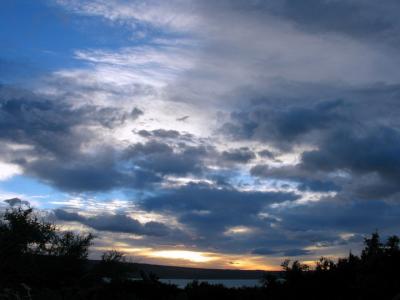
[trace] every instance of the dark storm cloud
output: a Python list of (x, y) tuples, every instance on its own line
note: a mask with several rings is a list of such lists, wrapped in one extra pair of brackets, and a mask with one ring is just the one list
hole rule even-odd
[[(369, 233), (378, 228), (385, 232), (390, 232), (400, 225), (396, 218), (399, 208), (398, 204), (379, 201), (355, 200), (336, 197), (324, 198), (318, 202), (314, 202), (294, 206), (283, 204), (283, 202), (296, 200), (298, 196), (288, 193), (241, 192), (230, 188), (218, 189), (208, 185), (192, 184), (181, 188), (167, 191), (163, 194), (143, 199), (141, 206), (146, 210), (170, 214), (176, 216), (179, 222), (196, 233), (196, 238), (191, 241), (200, 248), (211, 247), (216, 250), (225, 251), (252, 252), (253, 254), (268, 255), (299, 256), (314, 254), (302, 248), (309, 246), (316, 245), (322, 247), (345, 245), (354, 241), (358, 243), (362, 241), (361, 235)], [(227, 235), (226, 231), (235, 226), (246, 226), (253, 231), (243, 235)], [(323, 191), (332, 189), (318, 186), (309, 188)], [(341, 233), (352, 233), (354, 237), (342, 238)], [(283, 206), (271, 207), (271, 203), (282, 203)]]
[(335, 191), (339, 191), (342, 189), (337, 184), (331, 181), (325, 180), (319, 180), (305, 179), (301, 178), (297, 180), (300, 181), (300, 186), (299, 184), (298, 189), (301, 191), (307, 191), (324, 192)]
[(361, 199), (368, 199), (377, 200), (381, 199), (390, 200), (397, 200), (400, 192), (400, 190), (398, 182), (394, 180), (387, 180), (376, 173), (369, 173), (364, 175), (358, 175), (354, 177), (347, 187), (349, 194)]
[[(140, 143), (130, 146), (125, 152), (125, 158), (131, 161), (138, 166), (146, 170), (165, 175), (171, 174), (175, 175), (198, 174), (202, 172), (204, 168), (203, 163), (203, 159), (205, 159), (210, 151), (214, 151), (213, 149), (205, 146), (191, 146), (183, 143), (173, 146), (161, 141), (152, 140), (145, 143)], [(172, 134), (168, 133), (168, 137)]]
[[(193, 183), (180, 188), (164, 191), (161, 195), (147, 198), (142, 203), (143, 206), (151, 210), (163, 210), (179, 212), (210, 210), (211, 212), (215, 210), (221, 211), (228, 210), (231, 212), (237, 211), (237, 213), (246, 212), (251, 214), (259, 212), (265, 205), (284, 201), (298, 199), (293, 193), (269, 192), (250, 192), (240, 191), (233, 189), (219, 189), (207, 184), (195, 184)], [(253, 205), (245, 205), (250, 203)]]
[(257, 248), (252, 251), (252, 254), (263, 255), (268, 255), (266, 256), (273, 255), (280, 255), (288, 257), (303, 256), (307, 255), (312, 254), (312, 251), (301, 249), (293, 248), (295, 249), (279, 250), (272, 250), (268, 248)]
[(272, 151), (265, 149), (260, 151), (257, 154), (262, 157), (265, 157), (275, 160), (275, 155)]
[(80, 111), (74, 111), (66, 105), (61, 103), (57, 105), (54, 102), (47, 100), (40, 101), (34, 94), (29, 99), (25, 98), (8, 99), (7, 91), (2, 90), (0, 102), (0, 138), (3, 140), (31, 145), (34, 145), (36, 152), (47, 152), (65, 155), (74, 151), (79, 145), (84, 136), (73, 133), (73, 125), (81, 124), (84, 119)]
[(395, 128), (383, 126), (379, 126), (368, 130), (353, 130), (349, 129), (345, 131), (340, 130), (334, 131), (324, 137), (319, 145), (318, 150), (308, 151), (303, 153), (301, 163), (298, 167), (310, 173), (315, 172), (325, 172), (328, 174), (337, 171), (343, 171), (350, 174), (352, 181), (348, 188), (355, 193), (358, 197), (367, 198), (384, 199), (389, 196), (394, 195), (400, 191), (400, 187), (398, 183), (398, 179), (400, 175), (400, 159), (398, 154), (400, 150), (400, 132)]
[[(362, 244), (362, 235), (368, 234), (377, 229), (384, 234), (390, 234), (397, 231), (400, 225), (396, 217), (399, 213), (398, 197), (400, 193), (399, 176), (400, 131), (399, 114), (400, 88), (396, 85), (377, 84), (361, 88), (334, 88), (324, 89), (314, 88), (308, 89), (306, 94), (299, 92), (297, 96), (277, 100), (259, 97), (232, 114), (231, 121), (223, 126), (222, 132), (233, 138), (260, 142), (275, 149), (274, 153), (281, 155), (291, 151), (299, 144), (313, 149), (302, 152), (298, 164), (275, 167), (264, 162), (251, 168), (251, 175), (265, 179), (290, 181), (295, 183), (299, 192), (335, 192), (336, 196), (324, 197), (320, 201), (298, 205), (264, 209), (269, 218), (254, 225), (263, 233), (256, 239), (250, 237), (241, 242), (215, 238), (216, 243), (223, 248), (236, 247), (252, 247), (253, 254), (268, 255), (309, 255), (314, 253), (291, 251), (293, 248), (303, 250), (306, 246), (316, 245), (321, 248), (334, 246), (347, 247), (352, 243)], [(336, 94), (339, 100), (320, 100), (319, 95), (329, 99)], [(352, 235), (344, 239), (340, 233), (351, 233)], [(269, 150), (265, 157), (272, 158)], [(301, 84), (296, 87), (301, 92)], [(267, 225), (273, 223), (273, 228)]]
[(31, 92), (5, 87), (0, 90), (0, 141), (23, 144), (30, 148), (19, 150), (13, 150), (6, 147), (1, 151), (6, 152), (3, 157), (14, 163), (18, 164), (24, 169), (26, 174), (34, 176), (63, 190), (72, 191), (104, 191), (119, 187), (142, 187), (150, 183), (159, 181), (158, 175), (142, 170), (120, 170), (118, 155), (111, 146), (103, 146), (102, 150), (94, 154), (88, 154), (81, 151), (82, 145), (92, 142), (96, 139), (97, 133), (87, 128), (87, 126), (96, 125), (110, 128), (124, 123), (127, 118), (135, 119), (144, 112), (134, 108), (129, 114), (114, 108), (105, 108), (93, 106), (83, 106), (76, 108), (59, 99), (47, 99)]
[(64, 221), (72, 222), (73, 221), (82, 222), (86, 218), (74, 212), (70, 212), (62, 209), (56, 209), (55, 211), (54, 209), (54, 214), (57, 219)]
[(140, 135), (140, 136), (148, 138), (150, 137), (162, 139), (173, 139), (186, 140), (190, 141), (193, 139), (193, 135), (186, 133), (182, 133), (176, 130), (155, 129), (150, 131), (146, 130), (141, 130), (136, 133)]
[(265, 164), (253, 166), (250, 170), (251, 175), (264, 178), (271, 179), (285, 180), (294, 182), (298, 184), (297, 189), (300, 191), (312, 191), (317, 192), (340, 191), (341, 189), (340, 184), (333, 179), (326, 176), (326, 173), (316, 170), (313, 172), (308, 171), (301, 168), (300, 165), (281, 167), (277, 168), (273, 168)]
[[(247, 109), (233, 113), (231, 121), (223, 126), (222, 132), (232, 137), (262, 142), (277, 148), (281, 155), (300, 145), (313, 148), (300, 154), (300, 161), (297, 165), (283, 166), (276, 169), (266, 164), (254, 166), (251, 170), (251, 175), (259, 177), (295, 181), (300, 191), (339, 191), (344, 198), (386, 199), (388, 197), (393, 197), (400, 191), (400, 187), (396, 181), (400, 170), (398, 157), (400, 124), (398, 117), (400, 110), (398, 104), (400, 94), (398, 85), (375, 84), (364, 88), (340, 89), (331, 92), (340, 95), (341, 100), (329, 101), (318, 100), (318, 89), (314, 91), (314, 95), (304, 99), (302, 94), (297, 99), (276, 101), (258, 99), (254, 102), (249, 102)], [(347, 176), (337, 176), (341, 172)]]
[(221, 234), (228, 226), (249, 225), (258, 223), (257, 214), (261, 212), (263, 208), (273, 203), (277, 203), (285, 201), (293, 201), (298, 197), (291, 193), (269, 192), (247, 192), (226, 188), (216, 188), (209, 185), (201, 184), (191, 184), (177, 189), (167, 191), (157, 196), (147, 198), (143, 200), (141, 205), (146, 209), (152, 211), (162, 211), (171, 213), (178, 216), (178, 219), (183, 223), (205, 234), (209, 231)]
[[(298, 190), (329, 191), (343, 191), (342, 196), (350, 196), (371, 199), (383, 199), (400, 192), (400, 187), (397, 180), (400, 174), (400, 161), (398, 155), (400, 148), (400, 132), (395, 128), (383, 126), (362, 127), (351, 124), (355, 126), (333, 128), (314, 140), (314, 144), (317, 148), (316, 150), (306, 151), (301, 155), (301, 160), (298, 165), (278, 168), (272, 168), (267, 165), (254, 166), (251, 170), (251, 174), (258, 177), (290, 180), (298, 183)], [(338, 172), (348, 174), (344, 177), (332, 175)]]
[(6, 158), (22, 167), (27, 175), (33, 176), (60, 189), (72, 192), (99, 191), (105, 191), (117, 188), (146, 188), (161, 182), (164, 175), (175, 175), (200, 174), (206, 169), (203, 163), (206, 158), (214, 155), (215, 149), (209, 146), (193, 145), (193, 135), (172, 130), (159, 129), (150, 131), (140, 131), (139, 134), (148, 138), (148, 142), (144, 143), (133, 144), (124, 150), (118, 150), (112, 145), (105, 145), (94, 153), (82, 152), (82, 146), (97, 139), (99, 131), (89, 129), (94, 125), (110, 129), (122, 125), (128, 118), (134, 120), (144, 113), (135, 107), (128, 113), (112, 107), (81, 106), (76, 108), (58, 99), (47, 99), (32, 93), (3, 87), (1, 91), (0, 106), (0, 139), (12, 143), (19, 143), (31, 146), (29, 149), (13, 151), (6, 146), (2, 149)]
[(69, 212), (62, 209), (54, 209), (54, 214), (58, 220), (67, 221), (75, 221), (100, 231), (105, 231), (125, 233), (131, 233), (139, 235), (158, 236), (164, 236), (169, 234), (170, 228), (159, 222), (151, 221), (143, 224), (136, 220), (124, 214), (119, 213), (114, 215), (110, 214), (103, 214), (90, 217), (85, 217), (74, 212)]
[(221, 132), (234, 139), (253, 140), (271, 144), (279, 149), (287, 150), (292, 146), (298, 144), (309, 144), (314, 145), (319, 143), (319, 139), (333, 130), (353, 131), (358, 129), (369, 130), (384, 124), (388, 127), (400, 128), (400, 122), (396, 116), (400, 113), (400, 108), (398, 104), (400, 97), (400, 87), (397, 83), (391, 85), (379, 83), (358, 87), (341, 86), (334, 83), (331, 85), (281, 81), (282, 89), (277, 95), (270, 95), (266, 92), (261, 91), (256, 93), (243, 89), (241, 108), (233, 111), (230, 116), (230, 120), (221, 126)]
[[(400, 41), (396, 35), (400, 28), (399, 15), (400, 5), (397, 1), (387, 0), (383, 5), (371, 0), (364, 1), (358, 0), (354, 1), (342, 0), (335, 1), (317, 0), (308, 1), (307, 5), (295, 0), (286, 0), (284, 1), (275, 1), (275, 5), (268, 5), (272, 13), (288, 19), (292, 21), (303, 30), (309, 30), (313, 32), (334, 32), (351, 36), (351, 37), (398, 44)], [(337, 21), (340, 17), (340, 22)]]
[[(249, 253), (255, 249), (267, 247), (275, 253), (281, 253), (287, 250), (312, 245), (311, 238), (300, 237), (274, 226), (278, 221), (274, 216), (275, 211), (269, 206), (274, 203), (292, 202), (299, 197), (291, 193), (279, 192), (253, 192), (239, 191), (230, 187), (218, 188), (204, 184), (190, 184), (176, 189), (165, 190), (158, 195), (142, 199), (141, 206), (144, 210), (175, 216), (180, 223), (191, 232), (191, 244), (202, 249), (234, 253)], [(229, 233), (230, 229), (238, 226), (246, 226), (250, 231), (244, 234)], [(319, 234), (317, 241), (326, 241), (327, 235)], [(261, 218), (260, 213), (271, 212), (269, 218)], [(335, 234), (331, 234), (331, 240), (341, 239)]]
[[(121, 111), (112, 107), (106, 107), (95, 110), (94, 116), (94, 120), (98, 121), (102, 125), (108, 128), (114, 128), (118, 126), (123, 125), (127, 119), (135, 120), (136, 119), (143, 114), (143, 111), (137, 108), (133, 108), (131, 112), (127, 113), (121, 113)], [(88, 107), (89, 110), (94, 108)]]
[(285, 149), (299, 143), (303, 143), (307, 141), (308, 135), (316, 131), (327, 129), (337, 122), (341, 121), (342, 117), (339, 112), (345, 104), (341, 101), (320, 101), (309, 106), (299, 105), (294, 105), (285, 107), (261, 105), (247, 112), (234, 112), (231, 117), (232, 121), (223, 125), (222, 131), (233, 138), (252, 139), (273, 143), (274, 145)]
[[(351, 247), (349, 245), (353, 243), (361, 245), (364, 236), (378, 229), (383, 235), (389, 235), (398, 230), (400, 223), (397, 217), (400, 211), (400, 205), (394, 202), (390, 203), (382, 201), (358, 200), (347, 199), (346, 202), (339, 198), (331, 197), (320, 201), (292, 207), (288, 206), (268, 210), (270, 214), (278, 218), (274, 223), (274, 227), (267, 230), (262, 234), (258, 235), (256, 240), (246, 240), (247, 246), (253, 246), (252, 254), (271, 255), (296, 256), (309, 255), (315, 253), (303, 249), (308, 246), (315, 246), (321, 249), (326, 247), (339, 246)], [(348, 236), (341, 235), (348, 232)]]
[(398, 1), (394, 0), (388, 0), (383, 3), (379, 3), (372, 0), (337, 0), (333, 1), (325, 0), (313, 0), (307, 1), (306, 5), (300, 1), (292, 0), (252, 1), (218, 1), (218, 3), (211, 1), (205, 2), (201, 5), (205, 11), (232, 9), (243, 14), (250, 14), (255, 18), (267, 17), (271, 15), (287, 21), (291, 23), (300, 30), (312, 33), (323, 34), (332, 33), (341, 34), (352, 38), (375, 42), (387, 43), (396, 46), (400, 41), (397, 34), (400, 29), (399, 13), (400, 9), (400, 5)]
[(124, 122), (129, 114), (134, 118), (138, 117), (138, 110), (133, 108), (133, 115), (122, 112), (115, 108), (104, 108), (93, 106), (86, 106), (75, 108), (71, 105), (59, 99), (47, 99), (27, 91), (21, 91), (5, 87), (0, 88), (0, 139), (8, 141), (26, 144), (34, 146), (36, 152), (44, 152), (51, 155), (64, 157), (75, 154), (82, 143), (87, 142), (94, 137), (94, 133), (76, 129), (78, 126), (99, 124), (108, 127), (113, 127)]
[(381, 126), (364, 132), (344, 131), (338, 130), (324, 137), (322, 143), (319, 144), (319, 149), (305, 152), (302, 156), (302, 167), (311, 170), (333, 171), (338, 170), (349, 170), (356, 174), (371, 173), (376, 172), (387, 179), (396, 180), (400, 174), (400, 132), (393, 128), (385, 127)]
[(160, 182), (161, 178), (154, 173), (144, 170), (121, 170), (118, 166), (118, 160), (115, 160), (111, 154), (109, 158), (107, 154), (103, 155), (99, 154), (99, 157), (95, 157), (83, 155), (75, 158), (80, 160), (72, 162), (68, 162), (57, 160), (50, 160), (42, 159), (22, 165), (26, 170), (27, 174), (35, 176), (45, 182), (67, 191), (74, 192), (83, 192), (88, 191), (95, 192), (106, 191), (117, 188), (143, 188), (153, 183)]
[(257, 248), (253, 250), (252, 249), (252, 254), (263, 255), (267, 255), (267, 256), (279, 254), (281, 252), (278, 250), (272, 250), (271, 248), (265, 247), (267, 248)]
[(256, 157), (254, 153), (248, 148), (246, 147), (241, 147), (243, 148), (234, 149), (227, 151), (223, 151), (222, 154), (222, 158), (227, 161), (230, 162), (243, 163), (247, 163)]
[[(306, 151), (302, 154), (300, 163), (294, 166), (278, 168), (272, 168), (267, 165), (259, 165), (252, 168), (250, 173), (256, 176), (267, 178), (275, 178), (299, 182), (299, 190), (330, 191), (340, 191), (357, 193), (358, 197), (367, 198), (383, 199), (400, 191), (397, 179), (400, 174), (400, 161), (398, 155), (400, 148), (400, 132), (394, 128), (383, 126), (375, 126), (371, 128), (357, 126), (354, 123), (354, 127), (340, 128), (340, 126), (331, 129), (314, 141), (317, 150)], [(344, 172), (349, 175), (349, 179), (332, 176), (335, 172)], [(340, 187), (347, 182), (346, 186)]]
[(313, 252), (309, 250), (299, 249), (288, 249), (290, 250), (285, 250), (283, 253), (284, 256), (292, 257), (299, 256), (308, 255), (312, 253)]
[(400, 205), (397, 203), (387, 203), (382, 201), (354, 200), (343, 201), (333, 198), (329, 198), (318, 202), (307, 205), (297, 207), (296, 209), (284, 209), (277, 213), (277, 216), (282, 217), (282, 222), (278, 225), (283, 229), (294, 231), (305, 231), (342, 232), (365, 233), (370, 233), (377, 229), (388, 232), (395, 230), (400, 224), (400, 222), (397, 217), (400, 211)]
[(11, 206), (11, 207), (18, 206), (27, 205), (25, 206), (30, 206), (30, 202), (25, 200), (22, 200), (18, 198), (9, 198), (11, 199), (7, 199), (3, 201), (5, 202)]

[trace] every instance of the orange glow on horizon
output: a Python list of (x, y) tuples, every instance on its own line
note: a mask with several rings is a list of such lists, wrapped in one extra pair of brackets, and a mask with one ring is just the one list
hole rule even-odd
[[(135, 247), (130, 247), (122, 244), (118, 245), (113, 244), (113, 249), (126, 253), (127, 257), (132, 256), (132, 261), (154, 264), (200, 268), (219, 269), (230, 269), (253, 270), (263, 270), (276, 271), (281, 270), (280, 264), (283, 260), (280, 258), (270, 258), (259, 256), (231, 254), (226, 253), (206, 252), (197, 251), (182, 249), (159, 249)], [(96, 251), (103, 252), (109, 250), (109, 247), (95, 247)]]
[(192, 251), (182, 250), (161, 250), (159, 251), (153, 251), (148, 254), (149, 256), (170, 259), (179, 259), (186, 260), (197, 263), (202, 263), (207, 262), (218, 259), (217, 257), (213, 257), (212, 254), (208, 253)]

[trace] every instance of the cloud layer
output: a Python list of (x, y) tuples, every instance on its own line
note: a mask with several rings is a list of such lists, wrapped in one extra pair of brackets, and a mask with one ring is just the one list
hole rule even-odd
[[(67, 199), (60, 206), (44, 202), (43, 207), (54, 209), (53, 216), (63, 224), (79, 224), (114, 237), (129, 247), (136, 245), (166, 250), (173, 248), (255, 257), (271, 260), (294, 256), (309, 259), (322, 255), (337, 255), (352, 248), (364, 235), (376, 229), (393, 234), (399, 230), (398, 216), (400, 188), (400, 106), (399, 3), (390, 0), (378, 5), (375, 1), (341, 0), (313, 0), (306, 4), (295, 1), (146, 1), (60, 0), (44, 6), (49, 10), (59, 9), (70, 18), (80, 18), (67, 30), (89, 31), (91, 25), (120, 29), (127, 35), (124, 43), (108, 38), (107, 46), (89, 46), (78, 41), (61, 57), (68, 57), (70, 64), (60, 61), (51, 72), (44, 72), (32, 79), (12, 82), (9, 76), (0, 72), (0, 163), (1, 181), (27, 177), (54, 188)], [(93, 199), (96, 209), (75, 204), (77, 199)], [(114, 209), (115, 194), (128, 203)], [(0, 52), (0, 66), (11, 60)], [(6, 70), (12, 71), (13, 65), (8, 63)], [(129, 233), (141, 239), (128, 238)]]

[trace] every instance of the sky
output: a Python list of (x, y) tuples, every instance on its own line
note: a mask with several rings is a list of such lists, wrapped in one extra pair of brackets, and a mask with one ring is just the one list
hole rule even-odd
[(360, 250), (364, 237), (377, 229), (383, 237), (399, 233), (400, 220), (400, 2), (396, 0), (265, 0), (197, 0), (1, 0), (0, 10), (0, 197), (1, 209), (27, 202), (64, 230), (97, 235), (90, 256), (97, 259), (103, 250), (116, 249), (125, 252), (132, 261), (183, 266), (275, 270), (285, 258), (311, 262), (322, 256), (335, 258)]

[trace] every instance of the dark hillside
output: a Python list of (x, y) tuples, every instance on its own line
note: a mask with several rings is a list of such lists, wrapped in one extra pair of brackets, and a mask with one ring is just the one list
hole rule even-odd
[[(156, 275), (160, 278), (179, 279), (261, 279), (265, 273), (265, 271), (259, 270), (243, 270), (221, 269), (215, 269), (193, 268), (186, 267), (168, 266), (148, 264), (138, 263), (126, 263), (129, 268), (130, 272), (131, 272), (139, 277), (139, 272), (143, 271), (147, 273), (152, 273)], [(274, 274), (278, 274), (281, 272), (267, 272)], [(95, 264), (101, 261), (90, 261)]]

